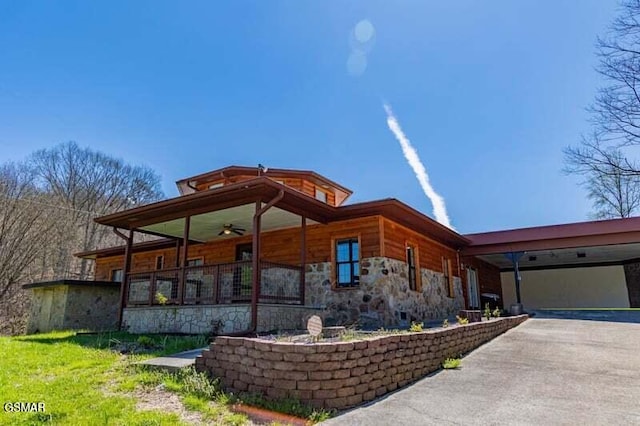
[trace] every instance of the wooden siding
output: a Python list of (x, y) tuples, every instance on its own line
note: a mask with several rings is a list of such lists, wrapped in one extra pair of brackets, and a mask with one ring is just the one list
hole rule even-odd
[[(465, 267), (471, 267), (477, 271), (480, 293), (493, 293), (499, 295), (501, 299), (498, 304), (502, 305), (503, 301), (502, 289), (500, 272), (499, 268), (475, 257), (469, 256), (464, 256), (461, 260)], [(466, 272), (464, 275), (464, 290), (466, 295), (467, 290), (466, 283)]]
[[(361, 240), (361, 257), (380, 257), (379, 216), (374, 216), (331, 223), (327, 225), (308, 225), (306, 235), (307, 250), (306, 257), (307, 263), (330, 262), (332, 254), (331, 239), (353, 236), (359, 236)], [(261, 259), (276, 262), (298, 265), (300, 261), (300, 253), (301, 231), (299, 227), (262, 233), (261, 241)], [(190, 245), (188, 251), (188, 259), (202, 257), (205, 264), (223, 263), (235, 261), (236, 244), (251, 243), (252, 235), (245, 236), (230, 238), (209, 243)], [(173, 267), (176, 262), (176, 247), (136, 253), (132, 256), (132, 272), (154, 270), (156, 256), (163, 255), (165, 268)], [(96, 280), (109, 280), (113, 269), (121, 269), (123, 264), (123, 255), (100, 258), (96, 259)]]
[(387, 257), (407, 262), (406, 261), (406, 246), (408, 242), (418, 248), (418, 254), (420, 267), (443, 273), (443, 257), (452, 261), (452, 276), (460, 276), (457, 259), (457, 251), (446, 246), (412, 230), (383, 217), (383, 223), (382, 227), (384, 254)]

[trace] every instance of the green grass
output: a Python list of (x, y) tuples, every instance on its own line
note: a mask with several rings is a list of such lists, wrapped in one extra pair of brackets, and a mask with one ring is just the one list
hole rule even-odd
[(328, 419), (335, 413), (331, 410), (317, 409), (309, 405), (303, 403), (298, 400), (289, 398), (274, 400), (267, 400), (258, 394), (245, 393), (237, 397), (237, 401), (241, 402), (245, 404), (264, 408), (268, 410), (280, 412), (307, 419), (312, 423), (318, 423)]
[(207, 418), (219, 424), (243, 424), (247, 418), (230, 412), (223, 403), (210, 404), (209, 401), (222, 395), (218, 388), (193, 372), (175, 375), (144, 370), (131, 363), (151, 357), (204, 346), (207, 340), (201, 337), (191, 337), (148, 335), (142, 342), (157, 349), (146, 355), (122, 355), (109, 349), (120, 342), (136, 340), (140, 337), (125, 333), (89, 334), (77, 334), (70, 332), (51, 333), (20, 337), (0, 337), (0, 402), (45, 402), (45, 413), (9, 413), (0, 410), (0, 425), (36, 425), (41, 424), (74, 425), (177, 425), (182, 423), (176, 414), (159, 411), (136, 411), (136, 399), (127, 393), (133, 390), (165, 383), (165, 389), (178, 392), (187, 407), (201, 412)]

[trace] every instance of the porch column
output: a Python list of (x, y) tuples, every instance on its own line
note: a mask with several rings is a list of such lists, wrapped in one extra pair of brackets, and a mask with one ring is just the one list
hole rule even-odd
[(261, 200), (257, 200), (255, 206), (255, 213), (253, 219), (252, 251), (252, 279), (253, 285), (252, 289), (251, 310), (251, 327), (253, 331), (257, 331), (257, 306), (259, 297), (261, 276), (260, 271), (260, 246), (261, 210)]
[(176, 255), (175, 260), (175, 268), (179, 268), (180, 266), (180, 259), (181, 261), (180, 252), (180, 247), (181, 239), (177, 238), (176, 239), (176, 247), (175, 251)]
[(253, 282), (251, 308), (251, 331), (257, 331), (257, 310), (260, 291), (261, 278), (260, 263), (260, 242), (261, 216), (278, 202), (284, 198), (284, 190), (281, 189), (276, 196), (263, 207), (261, 199), (256, 199), (255, 212), (253, 219), (252, 274)]
[(182, 269), (179, 271), (179, 275), (178, 294), (179, 305), (183, 305), (184, 301), (184, 293), (186, 273), (185, 269), (187, 265), (188, 257), (189, 238), (190, 226), (190, 220), (191, 216), (186, 216), (185, 220), (183, 236), (183, 248), (181, 264)]
[(125, 248), (122, 280), (120, 288), (120, 304), (118, 312), (117, 323), (118, 330), (122, 329), (123, 310), (126, 305), (129, 281), (129, 274), (131, 267), (132, 247), (134, 235), (134, 230), (130, 229), (128, 237), (126, 237), (116, 229), (114, 227), (114, 232), (126, 241)]
[(522, 313), (522, 306), (520, 290), (521, 277), (520, 275), (518, 262), (525, 252), (511, 252), (509, 253), (504, 253), (507, 259), (511, 260), (513, 265), (515, 286), (516, 294), (516, 307), (514, 308), (516, 312), (510, 312), (513, 313)]
[(301, 267), (300, 280), (300, 294), (302, 305), (305, 305), (305, 290), (306, 268), (306, 217), (302, 214), (301, 221), (301, 244), (300, 263)]

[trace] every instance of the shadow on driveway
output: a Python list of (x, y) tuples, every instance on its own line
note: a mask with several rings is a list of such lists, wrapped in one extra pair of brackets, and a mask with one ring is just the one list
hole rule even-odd
[(559, 319), (572, 319), (579, 320), (602, 321), (613, 322), (640, 323), (640, 309), (588, 309), (582, 310), (578, 309), (560, 310), (544, 309), (546, 310), (537, 310), (532, 312), (532, 316), (536, 318)]

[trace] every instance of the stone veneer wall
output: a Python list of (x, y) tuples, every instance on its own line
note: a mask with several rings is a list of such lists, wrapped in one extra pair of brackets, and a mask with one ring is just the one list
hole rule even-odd
[(246, 331), (250, 324), (250, 306), (246, 304), (225, 305), (159, 306), (124, 308), (123, 313), (123, 329), (133, 333), (176, 333), (195, 334), (228, 333)]
[(53, 330), (84, 329), (95, 331), (114, 330), (117, 325), (117, 312), (119, 300), (119, 286), (108, 286), (97, 284), (93, 285), (65, 284), (66, 279), (59, 282), (44, 283), (45, 285), (30, 289), (33, 293), (31, 307), (27, 329), (27, 333), (46, 332)]
[(324, 316), (324, 312), (321, 308), (317, 308), (302, 306), (271, 304), (258, 304), (258, 317), (257, 332), (289, 330), (305, 330), (307, 321), (312, 315)]
[(407, 277), (407, 266), (405, 262), (384, 257), (362, 258), (361, 267), (360, 287), (350, 289), (333, 289), (331, 283), (332, 278), (331, 263), (327, 262), (307, 265), (306, 278), (306, 304), (310, 306), (325, 307), (325, 325), (358, 324), (361, 328), (370, 329), (400, 325), (407, 325), (412, 321), (421, 321), (429, 319), (439, 319), (455, 315), (460, 309), (464, 309), (464, 297), (460, 277), (454, 277), (455, 298), (448, 297), (448, 290), (443, 274), (425, 268), (421, 268), (421, 280), (422, 284), (420, 292), (410, 290)]
[[(250, 305), (246, 304), (230, 304), (225, 305), (163, 306), (125, 308), (123, 314), (123, 327), (131, 333), (175, 333), (198, 334), (214, 334), (229, 333), (245, 331), (249, 329), (251, 320)], [(266, 304), (258, 304), (258, 332), (280, 330), (304, 329), (306, 320), (313, 314), (322, 314), (322, 310), (301, 306)]]
[(293, 397), (317, 407), (344, 409), (376, 398), (423, 377), (439, 368), (444, 359), (467, 352), (526, 320), (527, 315), (521, 315), (424, 332), (383, 336), (360, 341), (309, 344), (284, 342), (272, 342), (258, 339), (219, 337), (196, 360), (196, 369), (221, 378), (223, 385), (230, 391), (259, 393), (271, 399)]

